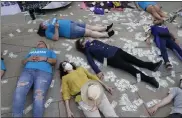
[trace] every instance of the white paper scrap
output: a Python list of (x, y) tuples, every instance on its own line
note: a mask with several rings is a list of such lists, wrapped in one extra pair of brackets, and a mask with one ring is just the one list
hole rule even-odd
[(19, 33), (22, 31), (19, 29), (15, 30)]
[(171, 78), (167, 76), (166, 79), (173, 84), (175, 83), (175, 81), (171, 79)]
[(137, 73), (137, 81), (138, 83), (141, 82), (141, 74), (139, 73)]
[(70, 15), (74, 15), (73, 14), (71, 11)]
[(33, 24), (36, 24), (36, 20), (35, 21), (34, 19)]
[(54, 86), (55, 80), (52, 80), (50, 87), (51, 88), (55, 87)]
[(25, 114), (26, 114), (32, 110), (33, 106), (33, 104), (31, 104), (23, 111), (24, 113)]
[(29, 34), (30, 33), (33, 32), (33, 31), (32, 27), (31, 29), (28, 29)]
[(46, 102), (46, 103), (44, 104), (45, 108), (49, 108), (47, 107), (52, 103), (53, 99), (51, 96)]
[(116, 107), (118, 103), (116, 101), (112, 101), (111, 105), (114, 109)]
[(1, 80), (2, 85), (3, 84), (8, 83), (8, 79), (4, 80)]
[(57, 51), (55, 50), (53, 51), (57, 54), (60, 54), (61, 51)]
[(3, 55), (6, 55), (8, 52), (8, 50), (4, 50)]
[(176, 77), (175, 72), (176, 71), (171, 71), (171, 75), (172, 77)]
[(26, 23), (29, 24), (33, 23), (32, 22), (32, 20), (30, 20)]
[(11, 38), (14, 37), (14, 36), (11, 32), (9, 35)]

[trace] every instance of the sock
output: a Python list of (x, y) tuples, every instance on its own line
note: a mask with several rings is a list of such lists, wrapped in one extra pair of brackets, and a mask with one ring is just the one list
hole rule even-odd
[(114, 30), (113, 30), (109, 32), (108, 33), (109, 38), (110, 37), (114, 35)]
[(113, 25), (113, 23), (108, 26), (107, 27), (106, 31), (110, 31), (109, 30)]

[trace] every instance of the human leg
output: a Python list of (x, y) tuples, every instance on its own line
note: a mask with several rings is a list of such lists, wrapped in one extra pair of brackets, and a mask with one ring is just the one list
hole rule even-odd
[(17, 83), (16, 89), (14, 93), (13, 104), (12, 109), (12, 113), (13, 117), (21, 117), (23, 116), (23, 112), (26, 99), (26, 96), (31, 87), (33, 83), (33, 76), (34, 78), (33, 74), (34, 74), (33, 70), (31, 70), (25, 69), (22, 73)]
[(103, 32), (93, 31), (89, 29), (85, 29), (85, 36), (87, 36), (95, 38), (107, 38), (112, 36), (113, 34), (114, 36), (114, 31), (113, 30), (109, 32)]
[(119, 49), (120, 53), (120, 56), (127, 62), (135, 65), (139, 67), (146, 68), (153, 71), (157, 71), (160, 66), (162, 63), (162, 61), (156, 63), (150, 62), (146, 62), (141, 60), (130, 54), (126, 52), (121, 49)]
[(44, 111), (44, 107), (45, 99), (46, 95), (51, 83), (52, 79), (52, 74), (50, 73), (38, 70), (37, 69), (36, 74), (34, 86), (33, 105), (33, 116), (36, 117), (43, 117)]
[(146, 11), (152, 15), (155, 19), (160, 20), (164, 20), (158, 13), (153, 6), (154, 5), (149, 5), (146, 10)]
[(156, 78), (150, 77), (148, 76), (143, 73), (139, 70), (137, 69), (133, 66), (127, 62), (122, 59), (119, 52), (116, 52), (115, 56), (111, 58), (108, 59), (108, 65), (113, 66), (111, 67), (119, 68), (129, 73), (135, 77), (137, 77), (138, 72), (141, 76), (141, 80), (145, 81), (145, 82), (149, 83), (157, 88), (159, 87), (159, 83), (154, 79)]
[(87, 24), (86, 27), (86, 29), (89, 29), (93, 31), (98, 31), (99, 32), (106, 31), (107, 27), (101, 26), (95, 26), (97, 25), (93, 26)]
[(155, 5), (153, 6), (157, 12), (161, 17), (166, 18), (167, 16), (161, 9), (159, 5)]
[(174, 43), (176, 42), (170, 39), (169, 39), (166, 41), (167, 45), (166, 43), (167, 47), (168, 47), (177, 53), (177, 55), (182, 61), (182, 49), (181, 48), (178, 44)]
[(3, 75), (4, 75), (5, 71), (3, 70), (1, 70), (1, 80)]
[[(100, 114), (98, 109), (93, 111), (90, 111), (90, 106), (88, 106), (87, 104), (83, 103), (83, 101), (80, 102), (78, 103), (79, 105), (80, 106), (85, 116), (87, 117), (101, 117), (100, 113)], [(87, 109), (87, 108), (89, 108)], [(89, 110), (88, 110), (89, 109)]]
[(103, 99), (101, 101), (100, 105), (98, 106), (100, 111), (102, 112), (105, 117), (118, 117), (116, 114), (114, 109), (111, 105), (106, 95), (104, 93)]

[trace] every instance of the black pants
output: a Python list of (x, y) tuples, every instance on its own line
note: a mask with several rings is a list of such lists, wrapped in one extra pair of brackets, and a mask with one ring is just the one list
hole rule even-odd
[(167, 118), (182, 118), (182, 114), (178, 113), (172, 113), (174, 114), (170, 114)]
[(156, 82), (155, 78), (151, 77), (148, 76), (143, 73), (139, 70), (135, 68), (132, 64), (137, 66), (139, 67), (146, 68), (150, 70), (154, 70), (154, 69), (156, 66), (156, 64), (151, 62), (145, 62), (141, 60), (140, 60), (124, 51), (122, 49), (118, 49), (118, 50), (114, 56), (108, 59), (107, 63), (111, 66), (117, 68), (121, 69), (129, 73), (135, 77), (137, 76), (137, 73), (140, 73), (141, 77), (141, 81), (142, 80), (151, 84), (156, 83)]

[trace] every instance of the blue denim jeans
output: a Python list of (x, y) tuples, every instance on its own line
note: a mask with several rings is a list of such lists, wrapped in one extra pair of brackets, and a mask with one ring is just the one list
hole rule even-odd
[(12, 112), (13, 117), (22, 117), (27, 94), (32, 86), (33, 84), (33, 117), (43, 117), (44, 110), (44, 106), (46, 94), (50, 86), (52, 79), (52, 74), (50, 73), (39, 70), (31, 69), (24, 69), (24, 70), (19, 78), (18, 82), (17, 83), (16, 89), (14, 93)]
[(87, 26), (83, 23), (72, 22), (74, 21), (71, 22), (71, 27), (70, 38), (80, 38), (84, 36), (85, 34), (85, 28)]

